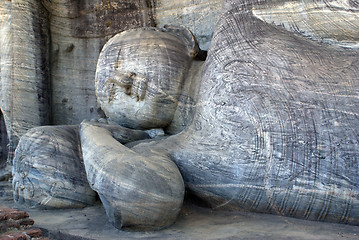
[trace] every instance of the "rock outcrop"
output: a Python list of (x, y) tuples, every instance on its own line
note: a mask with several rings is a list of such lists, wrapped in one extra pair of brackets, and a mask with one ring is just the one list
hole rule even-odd
[(305, 1), (279, 1), (275, 3), (268, 1), (266, 3), (257, 5), (253, 7), (253, 12), (254, 16), (270, 24), (274, 24), (292, 32), (299, 33), (316, 41), (332, 44), (336, 44), (348, 48), (358, 48), (359, 32), (358, 30), (359, 26), (358, 10), (359, 2), (356, 0), (344, 0), (316, 1), (307, 0)]
[(200, 48), (207, 51), (209, 49), (213, 33), (216, 27), (216, 23), (220, 14), (222, 8), (223, 0), (160, 0), (158, 1), (153, 1), (153, 6), (155, 6), (155, 20), (157, 28), (166, 25), (182, 25), (187, 27), (191, 31), (198, 41)]

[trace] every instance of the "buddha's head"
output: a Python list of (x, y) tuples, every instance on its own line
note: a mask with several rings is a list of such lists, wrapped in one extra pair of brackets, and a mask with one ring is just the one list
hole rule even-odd
[(157, 128), (163, 128), (169, 125), (173, 119), (181, 89), (192, 60), (197, 54), (199, 50), (197, 43), (190, 31), (181, 27), (166, 27), (162, 29), (148, 28), (136, 29), (122, 32), (110, 39), (104, 47), (99, 57), (96, 74), (96, 92), (98, 101), (106, 115), (114, 122), (126, 127), (142, 129)]

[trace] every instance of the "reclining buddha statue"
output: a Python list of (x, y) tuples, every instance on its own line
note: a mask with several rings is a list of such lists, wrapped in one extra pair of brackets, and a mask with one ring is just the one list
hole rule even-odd
[[(47, 168), (49, 155), (42, 145), (31, 140), (34, 134), (47, 135), (46, 127), (62, 131), (63, 126), (42, 127), (32, 130), (21, 139), (14, 159), (14, 183), (16, 198), (33, 203), (42, 180), (44, 190), (51, 187), (41, 176), (50, 171), (59, 171), (63, 173), (59, 178), (70, 178), (82, 174), (82, 189), (90, 198), (81, 201), (82, 206), (93, 203), (93, 189), (100, 197), (110, 221), (118, 228), (157, 229), (168, 226), (174, 222), (182, 204), (185, 188), (215, 209), (242, 210), (276, 214), (306, 219), (359, 225), (359, 116), (359, 71), (356, 67), (359, 63), (358, 37), (359, 18), (358, 1), (292, 1), (226, 0), (206, 60), (199, 61), (204, 54), (198, 47), (194, 38), (187, 29), (177, 27), (158, 29), (143, 28), (122, 32), (115, 36), (104, 46), (98, 61), (96, 76), (96, 89), (97, 99), (112, 125), (86, 121), (71, 128), (80, 135), (71, 141), (70, 146), (81, 146), (77, 151), (77, 167), (67, 169), (73, 157), (69, 153), (63, 158), (70, 158), (66, 163)], [(26, 150), (30, 143), (42, 150), (41, 167), (31, 155), (35, 150)], [(166, 135), (150, 138), (148, 130), (162, 128)], [(66, 204), (76, 201), (75, 193), (79, 185), (75, 180), (70, 194), (59, 197), (74, 196)], [(54, 154), (60, 154), (65, 143), (70, 137), (64, 136)], [(32, 194), (27, 194), (31, 177), (36, 175), (38, 184), (32, 184)], [(56, 198), (56, 186), (52, 185), (53, 198)], [(59, 138), (54, 134), (47, 141)], [(25, 165), (28, 173), (22, 173)]]

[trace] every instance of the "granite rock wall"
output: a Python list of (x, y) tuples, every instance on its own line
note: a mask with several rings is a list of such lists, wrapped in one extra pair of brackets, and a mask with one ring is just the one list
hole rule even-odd
[(19, 139), (27, 130), (35, 126), (49, 124), (50, 122), (50, 106), (49, 49), (50, 43), (48, 21), (48, 14), (40, 2), (36, 1), (1, 1), (1, 55), (1, 110), (3, 114), (9, 140), (9, 160), (12, 160), (12, 155)]

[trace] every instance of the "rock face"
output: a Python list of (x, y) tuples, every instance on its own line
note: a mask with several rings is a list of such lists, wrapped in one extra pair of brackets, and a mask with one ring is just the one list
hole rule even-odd
[(34, 208), (68, 208), (83, 207), (93, 204), (96, 199), (96, 194), (90, 187), (87, 180), (83, 163), (78, 130), (78, 126), (46, 126), (32, 129), (23, 135), (16, 150), (14, 159), (13, 176), (13, 181), (14, 199), (16, 203)]
[(122, 126), (138, 129), (162, 128), (167, 127), (171, 123), (179, 101), (179, 97), (183, 88), (185, 79), (189, 70), (192, 59), (198, 55), (199, 49), (196, 41), (190, 30), (183, 28), (167, 27), (162, 29), (149, 28), (145, 29), (137, 29), (120, 33), (109, 40), (104, 47), (99, 57), (96, 75), (96, 92), (98, 100), (107, 117), (116, 123)]
[(112, 137), (111, 132), (98, 126), (94, 126), (89, 123), (81, 123), (81, 139), (84, 161), (89, 182), (92, 188), (98, 193), (105, 208), (107, 216), (112, 224), (117, 228), (136, 230), (154, 230), (163, 228), (173, 224), (182, 206), (184, 195), (184, 184), (180, 173), (177, 167), (169, 158), (166, 154), (150, 151), (140, 156), (136, 153), (124, 146)]
[(1, 45), (2, 49), (1, 54), (1, 109), (4, 117), (10, 143), (9, 150), (9, 161), (11, 161), (15, 148), (20, 137), (29, 129), (35, 126), (49, 124), (50, 119), (49, 56), (49, 38), (47, 13), (39, 1), (34, 1), (20, 0), (18, 1), (1, 1), (1, 14), (2, 18), (1, 25)]
[(155, 6), (155, 19), (157, 28), (168, 24), (175, 25), (182, 25), (187, 27), (194, 35), (198, 41), (201, 49), (208, 51), (218, 18), (222, 8), (223, 0), (155, 0), (153, 5)]
[(140, 153), (151, 151), (167, 151), (178, 166), (188, 189), (216, 208), (238, 209), (279, 214), (307, 219), (355, 224), (359, 224), (359, 196), (358, 107), (359, 73), (357, 67), (359, 53), (357, 49), (347, 49), (328, 44), (320, 44), (307, 38), (266, 23), (255, 17), (252, 10), (257, 1), (234, 1), (228, 0), (225, 4), (224, 12), (217, 27), (203, 72), (197, 107), (193, 122), (186, 131), (162, 141), (138, 144), (131, 149)]
[[(46, 126), (33, 128), (21, 137), (20, 141), (15, 153), (13, 172), (13, 180), (14, 200), (18, 204), (33, 208), (72, 208), (83, 207), (94, 204), (96, 198), (96, 194), (89, 186), (82, 157), (82, 153), (78, 126), (73, 126), (69, 125), (65, 126)], [(114, 138), (123, 143), (149, 138), (147, 133), (140, 131), (132, 130), (112, 125), (104, 125), (104, 129), (111, 132)], [(96, 123), (92, 123), (94, 126), (103, 124)]]
[[(11, 85), (9, 84), (5, 84), (5, 82), (9, 83), (11, 78), (11, 68), (12, 64), (11, 53), (10, 41), (11, 33), (11, 12), (10, 14), (11, 4), (7, 1), (0, 1), (0, 27), (1, 31), (0, 38), (0, 45), (1, 49), (0, 56), (0, 68), (1, 72), (0, 79), (0, 94), (1, 104), (0, 111), (1, 119), (0, 126), (1, 142), (0, 169), (5, 168), (9, 160), (8, 161), (9, 150), (10, 150), (8, 146), (9, 142), (9, 133), (11, 137), (11, 132), (6, 129), (10, 127), (11, 122), (8, 115), (7, 126), (6, 127), (5, 119), (6, 117), (3, 112), (4, 107), (9, 105), (9, 97), (10, 99)], [(9, 116), (9, 106), (7, 112)], [(16, 141), (14, 138), (12, 142)], [(11, 160), (12, 153), (10, 157)]]

